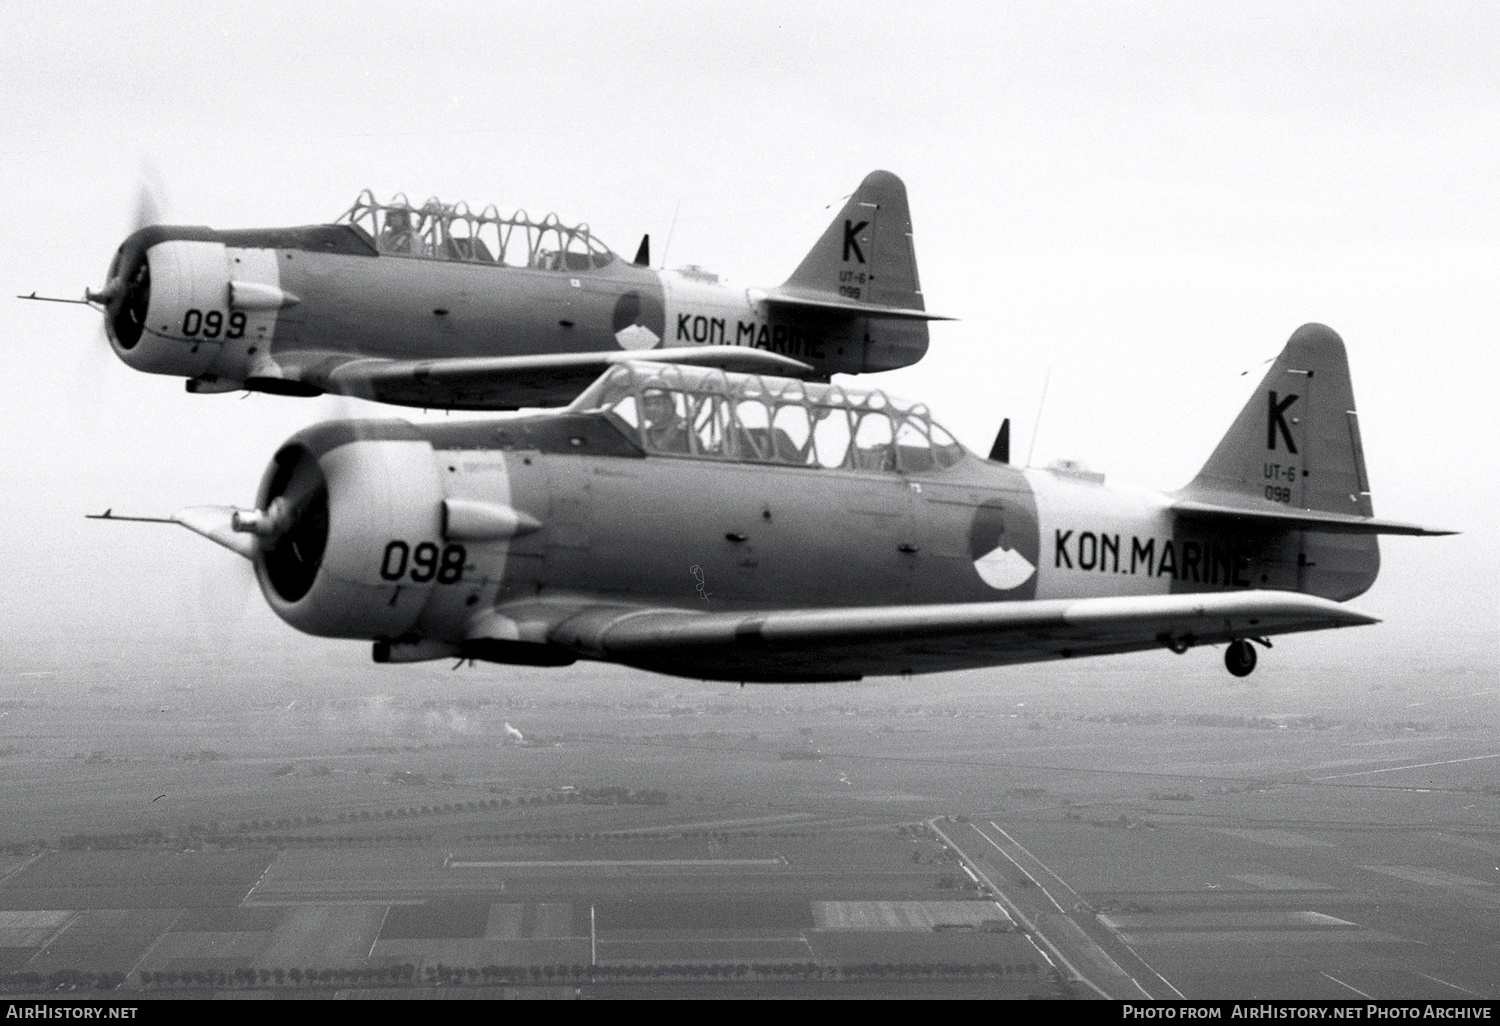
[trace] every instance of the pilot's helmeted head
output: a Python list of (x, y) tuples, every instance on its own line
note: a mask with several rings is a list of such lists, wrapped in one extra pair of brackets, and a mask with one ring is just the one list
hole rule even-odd
[(645, 392), (641, 399), (642, 416), (648, 427), (665, 427), (675, 423), (677, 419), (676, 407), (672, 396), (668, 393), (653, 389)]

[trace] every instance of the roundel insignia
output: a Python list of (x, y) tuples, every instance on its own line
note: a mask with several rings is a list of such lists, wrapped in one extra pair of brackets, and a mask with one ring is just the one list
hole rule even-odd
[(635, 291), (630, 291), (621, 295), (615, 305), (612, 318), (612, 326), (617, 343), (625, 350), (641, 350), (653, 348), (660, 343), (663, 326), (663, 314), (654, 298)]
[[(997, 500), (980, 505), (971, 526), (969, 551), (976, 573), (985, 584), (998, 591), (1012, 591), (1032, 580), (1035, 574), (1035, 529), (1021, 508), (1007, 509)], [(1025, 549), (1031, 550), (1032, 559), (1026, 558)]]

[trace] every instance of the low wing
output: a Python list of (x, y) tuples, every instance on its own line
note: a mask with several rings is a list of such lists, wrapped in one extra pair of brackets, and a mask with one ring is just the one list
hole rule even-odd
[(955, 320), (951, 317), (934, 314), (918, 308), (903, 308), (844, 299), (824, 293), (812, 292), (797, 292), (784, 287), (767, 291), (763, 299), (773, 305), (788, 306), (804, 310), (820, 310), (835, 314), (861, 316), (879, 319), (938, 321)]
[(576, 611), (547, 630), (547, 642), (583, 657), (610, 660), (659, 671), (707, 679), (778, 682), (854, 679), (867, 675), (927, 672), (1222, 642), (1241, 638), (1375, 623), (1375, 618), (1315, 596), (1278, 591), (1201, 594), (706, 614), (686, 611), (594, 607)]
[[(758, 349), (729, 346), (700, 346), (638, 351), (625, 350), (541, 355), (404, 360), (341, 357), (322, 353), (281, 353), (276, 356), (287, 382), (320, 391), (414, 407), (483, 410), (503, 410), (567, 405), (611, 365), (631, 361), (659, 361), (718, 367), (730, 371), (805, 377), (814, 369), (800, 360)], [(270, 381), (260, 383), (267, 391), (287, 390)]]

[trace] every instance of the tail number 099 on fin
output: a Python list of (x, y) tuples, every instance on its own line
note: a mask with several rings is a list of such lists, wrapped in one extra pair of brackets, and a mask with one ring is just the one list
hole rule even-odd
[(388, 581), (397, 581), (408, 575), (413, 582), (424, 583), (434, 580), (441, 584), (458, 584), (462, 580), (467, 554), (462, 544), (449, 544), (441, 549), (433, 542), (422, 542), (413, 547), (401, 540), (391, 540), (385, 548), (381, 568), (381, 577)]

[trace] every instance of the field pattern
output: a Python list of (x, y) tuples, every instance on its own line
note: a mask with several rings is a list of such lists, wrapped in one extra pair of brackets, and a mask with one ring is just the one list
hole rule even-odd
[(143, 994), (239, 992), (504, 996), (721, 995), (1346, 997), (1493, 996), (1500, 876), (1500, 719), (1468, 667), (1430, 667), (1421, 682), (1364, 683), (1328, 667), (1215, 692), (1167, 656), (1112, 664), (949, 675), (920, 683), (735, 690), (584, 666), (567, 679), (518, 668), (504, 679), (412, 667), (407, 697), (368, 696), (390, 678), (355, 673), (341, 685), (270, 684), (241, 694), (165, 679), (140, 690), (93, 691), (86, 678), (7, 705), (0, 768), (0, 901), (0, 987), (17, 994), (103, 986)]

